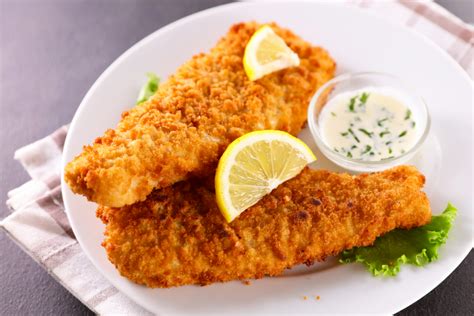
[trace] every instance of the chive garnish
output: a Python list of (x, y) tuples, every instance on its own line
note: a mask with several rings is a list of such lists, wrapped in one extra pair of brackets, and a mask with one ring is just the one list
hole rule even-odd
[(386, 145), (390, 145), (392, 142), (393, 141), (388, 141), (384, 144)]
[(354, 112), (354, 108), (356, 99), (356, 96), (350, 99), (349, 107), (349, 111), (351, 112)]
[(370, 152), (369, 154), (370, 156), (374, 156), (375, 155), (374, 152)]
[(352, 152), (347, 152), (347, 157), (352, 158), (353, 157), (351, 153)]
[(389, 134), (391, 133), (388, 131), (384, 131), (380, 133), (379, 132), (379, 136), (382, 138), (384, 135)]
[(389, 154), (392, 154), (393, 150), (392, 152), (392, 148), (389, 148), (388, 151)]
[(348, 131), (355, 139), (359, 144), (360, 142), (359, 138), (355, 135), (355, 134), (351, 128), (349, 128)]
[(414, 128), (415, 128), (416, 124), (415, 121), (412, 121), (411, 127)]
[(366, 129), (361, 128), (357, 129), (362, 132), (367, 135), (367, 136), (371, 138), (372, 137), (372, 133), (366, 130)]
[(352, 145), (351, 148), (351, 150), (355, 149), (358, 147), (356, 145)]
[(332, 116), (336, 117), (336, 114), (334, 112), (330, 112)]
[(348, 132), (342, 132), (344, 133), (340, 133), (340, 135), (345, 137), (346, 136), (348, 135)]
[(406, 112), (405, 118), (404, 119), (406, 120), (410, 119), (412, 113), (411, 110), (408, 109)]
[(369, 93), (365, 93), (364, 91), (359, 99), (361, 103), (360, 105), (365, 104), (370, 94)]
[(407, 133), (406, 129), (405, 131), (401, 132), (398, 136), (400, 138), (406, 135)]
[(336, 152), (339, 152), (337, 148), (334, 148), (335, 153)]
[(385, 118), (377, 121), (377, 125), (380, 127), (384, 127), (382, 125), (383, 122), (388, 120), (388, 118)]
[(372, 147), (368, 145), (367, 144), (363, 152), (362, 151), (362, 155), (368, 153), (370, 150), (371, 152)]

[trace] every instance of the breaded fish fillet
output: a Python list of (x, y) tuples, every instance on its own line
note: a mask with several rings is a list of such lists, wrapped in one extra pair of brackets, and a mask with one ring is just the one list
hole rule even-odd
[(306, 109), (312, 95), (318, 87), (333, 77), (336, 65), (325, 50), (311, 45), (287, 30), (271, 24), (273, 28), (299, 56), (301, 60), (300, 66), (290, 68), (274, 73), (254, 82), (249, 81), (243, 69), (242, 60), (245, 47), (250, 37), (261, 25), (254, 23), (241, 23), (233, 26), (209, 53), (197, 55), (183, 65), (162, 85), (152, 99), (124, 113), (116, 129), (106, 131), (105, 135), (96, 139), (93, 145), (85, 147), (82, 153), (65, 167), (65, 180), (74, 192), (85, 195), (88, 199), (103, 205), (118, 207), (143, 200), (155, 188), (165, 187), (194, 175), (201, 176), (213, 173), (218, 159), (228, 144), (236, 138), (252, 130), (273, 129), (283, 130), (297, 135), (306, 119)]
[(145, 201), (129, 206), (115, 209), (100, 206), (97, 213), (106, 225), (105, 239), (103, 243), (109, 258), (122, 275), (137, 283), (152, 287), (170, 287), (191, 284), (206, 284), (231, 280), (261, 278), (266, 275), (280, 275), (285, 269), (301, 263), (310, 264), (355, 246), (370, 246), (377, 237), (396, 228), (410, 228), (426, 224), (431, 218), (430, 206), (426, 195), (420, 191), (424, 183), (424, 176), (413, 167), (401, 166), (383, 172), (356, 176), (306, 169), (296, 177), (281, 185), (257, 204), (247, 210), (231, 223), (227, 223), (217, 208), (211, 182), (204, 184), (189, 180), (161, 190), (155, 190)]

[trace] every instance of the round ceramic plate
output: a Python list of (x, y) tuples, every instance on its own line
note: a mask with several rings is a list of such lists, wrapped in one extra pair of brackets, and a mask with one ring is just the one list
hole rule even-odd
[[(461, 262), (472, 247), (472, 152), (471, 116), (472, 90), (470, 80), (463, 70), (446, 54), (426, 39), (401, 26), (395, 26), (354, 7), (308, 3), (239, 3), (218, 7), (189, 16), (157, 31), (135, 45), (114, 62), (97, 80), (82, 102), (73, 119), (65, 145), (64, 162), (68, 162), (81, 151), (82, 146), (91, 142), (108, 128), (114, 127), (119, 120), (121, 112), (134, 104), (137, 92), (145, 80), (145, 73), (152, 71), (164, 79), (194, 54), (206, 51), (236, 22), (255, 20), (263, 22), (275, 21), (312, 43), (325, 47), (338, 63), (338, 73), (361, 71), (374, 71), (394, 74), (414, 87), (427, 103), (432, 116), (432, 135), (425, 147), (413, 162), (427, 173), (427, 191), (435, 214), (440, 213), (449, 201), (459, 208), (458, 216), (447, 244), (442, 247), (439, 260), (422, 268), (405, 265), (398, 277), (390, 278), (372, 277), (361, 264), (340, 265), (335, 258), (308, 268), (299, 265), (282, 276), (253, 281), (249, 287), (237, 281), (203, 287), (190, 286), (168, 289), (150, 289), (133, 283), (122, 277), (108, 260), (102, 245), (104, 225), (95, 216), (96, 204), (88, 202), (84, 197), (72, 194), (66, 185), (62, 184), (65, 205), (72, 228), (85, 253), (97, 268), (113, 285), (148, 310), (162, 315), (184, 313), (318, 313), (395, 313), (421, 298), (446, 278)], [(338, 170), (315, 150), (320, 160), (316, 167)], [(305, 129), (300, 136), (314, 148), (309, 132)], [(321, 300), (313, 299), (318, 294)]]

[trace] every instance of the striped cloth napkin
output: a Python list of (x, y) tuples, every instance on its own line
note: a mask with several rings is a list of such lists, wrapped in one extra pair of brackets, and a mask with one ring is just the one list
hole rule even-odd
[(145, 315), (149, 313), (113, 287), (95, 268), (82, 251), (69, 224), (65, 213), (61, 194), (60, 181), (62, 151), (67, 132), (67, 126), (63, 126), (48, 136), (31, 144), (17, 150), (14, 158), (21, 163), (32, 179), (21, 186), (10, 191), (8, 195), (7, 205), (13, 213), (3, 220), (0, 225), (15, 242), (57, 280), (83, 303), (98, 314), (122, 314)]
[[(88, 307), (93, 311), (100, 314), (123, 314), (144, 315), (149, 313), (133, 302), (110, 284), (93, 266), (81, 250), (64, 212), (60, 187), (61, 155), (68, 127), (64, 126), (45, 138), (17, 150), (14, 158), (21, 163), (32, 179), (9, 192), (7, 204), (13, 213), (0, 223), (4, 231), (26, 252), (41, 265), (59, 282)], [(466, 24), (434, 3), (409, 1), (391, 2), (359, 1), (349, 1), (347, 5), (354, 5), (364, 8), (384, 17), (388, 20), (407, 25), (428, 37), (446, 51), (474, 78), (474, 28)]]

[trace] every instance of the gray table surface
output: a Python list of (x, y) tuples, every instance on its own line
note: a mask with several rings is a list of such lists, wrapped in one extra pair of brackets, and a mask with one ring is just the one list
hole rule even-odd
[[(5, 205), (7, 191), (27, 181), (28, 176), (18, 163), (12, 159), (15, 149), (46, 135), (60, 126), (69, 122), (82, 98), (94, 81), (109, 64), (124, 51), (140, 39), (159, 28), (186, 15), (226, 2), (222, 0), (184, 1), (159, 1), (65, 0), (26, 1), (0, 0), (0, 192), (0, 219), (10, 214)], [(93, 314), (87, 308), (53, 279), (38, 265), (15, 245), (4, 233), (0, 233), (0, 315), (30, 314), (41, 315), (59, 314), (70, 315)], [(474, 256), (472, 251), (459, 268), (433, 291), (411, 306), (399, 314), (474, 314), (473, 298), (474, 284)], [(472, 13), (466, 12), (466, 0), (450, 1), (440, 0), (443, 5), (451, 5), (452, 10), (467, 21), (472, 22)]]

